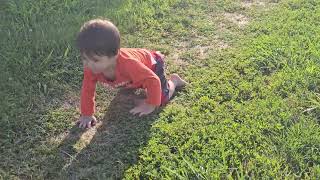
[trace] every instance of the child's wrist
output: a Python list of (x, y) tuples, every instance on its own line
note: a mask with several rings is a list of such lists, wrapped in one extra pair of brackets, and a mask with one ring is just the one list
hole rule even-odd
[(95, 116), (93, 115), (81, 115), (81, 117), (86, 118), (93, 118)]
[(157, 107), (161, 106), (160, 105), (152, 103), (151, 103), (147, 100), (145, 100), (144, 103), (150, 106)]
[(149, 102), (145, 102), (145, 104), (149, 106), (154, 108), (159, 107), (158, 105), (147, 103)]

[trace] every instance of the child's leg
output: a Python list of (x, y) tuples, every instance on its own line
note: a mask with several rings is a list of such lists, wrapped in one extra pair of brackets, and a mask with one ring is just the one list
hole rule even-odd
[(173, 74), (171, 75), (169, 80), (167, 80), (164, 71), (164, 55), (163, 55), (159, 52), (153, 52), (154, 60), (157, 62), (153, 70), (158, 77), (159, 77), (161, 84), (162, 95), (161, 100), (161, 104), (164, 105), (170, 100), (177, 87), (180, 87), (185, 85), (187, 83), (177, 74)]
[(186, 82), (187, 81), (185, 81), (177, 74), (172, 74), (170, 77), (169, 81), (168, 79), (169, 89), (169, 100), (170, 100), (172, 96), (175, 91), (176, 87), (180, 87), (185, 86)]

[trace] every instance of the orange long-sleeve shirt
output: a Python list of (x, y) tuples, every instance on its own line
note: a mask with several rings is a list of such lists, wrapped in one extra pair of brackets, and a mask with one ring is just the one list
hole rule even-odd
[(95, 91), (97, 82), (105, 83), (115, 88), (119, 87), (124, 86), (135, 88), (142, 88), (146, 89), (147, 95), (146, 103), (158, 106), (161, 104), (161, 85), (159, 77), (153, 72), (154, 64), (156, 63), (152, 56), (151, 52), (145, 49), (121, 48), (118, 55), (115, 72), (115, 81), (110, 81), (106, 79), (103, 73), (95, 74), (88, 68), (84, 68), (84, 76), (82, 84), (81, 95), (81, 114), (86, 116), (90, 116), (94, 114), (95, 110)]

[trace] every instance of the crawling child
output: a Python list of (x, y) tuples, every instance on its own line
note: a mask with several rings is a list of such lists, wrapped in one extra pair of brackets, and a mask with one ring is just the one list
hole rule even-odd
[(129, 88), (142, 88), (146, 90), (146, 99), (135, 106), (129, 113), (140, 116), (149, 114), (155, 110), (159, 106), (164, 105), (169, 101), (176, 88), (183, 86), (187, 83), (176, 74), (172, 74), (169, 80), (166, 79), (164, 71), (164, 57), (160, 52), (139, 48), (120, 48), (120, 34), (116, 26), (110, 21), (102, 19), (95, 19), (87, 22), (82, 26), (77, 36), (76, 44), (80, 51), (84, 67), (84, 75), (81, 92), (81, 115), (78, 122), (80, 128), (89, 128), (96, 123), (96, 119), (94, 115), (95, 109), (95, 90), (97, 82), (104, 83), (116, 88), (122, 87)]

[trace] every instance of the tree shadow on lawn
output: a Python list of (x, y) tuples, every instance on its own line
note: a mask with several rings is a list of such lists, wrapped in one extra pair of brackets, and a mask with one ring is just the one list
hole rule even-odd
[[(121, 179), (125, 170), (131, 165), (137, 162), (139, 149), (148, 142), (151, 124), (158, 118), (158, 115), (162, 108), (160, 108), (150, 115), (144, 117), (132, 116), (129, 112), (134, 106), (134, 101), (142, 99), (141, 95), (136, 95), (133, 90), (120, 90), (114, 99), (112, 100), (104, 117), (101, 121), (97, 123), (96, 127), (88, 130), (80, 130), (76, 125), (72, 128), (67, 136), (59, 146), (55, 155), (48, 159), (50, 161), (44, 163), (50, 163), (46, 172), (46, 177), (51, 178), (57, 178), (59, 175), (61, 178), (74, 179), (80, 179), (84, 178), (95, 179), (104, 179), (108, 178), (115, 179)], [(87, 146), (80, 151), (75, 148), (80, 146), (78, 142), (87, 143)], [(92, 137), (91, 141), (87, 138), (82, 136)], [(88, 142), (82, 142), (83, 138)]]

